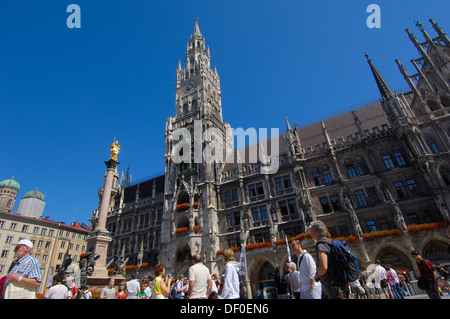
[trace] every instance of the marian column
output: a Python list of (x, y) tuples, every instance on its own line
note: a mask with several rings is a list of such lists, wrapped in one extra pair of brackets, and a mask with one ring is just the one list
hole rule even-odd
[(99, 257), (96, 261), (92, 277), (97, 279), (108, 278), (108, 272), (106, 266), (106, 261), (108, 246), (112, 239), (106, 228), (106, 222), (111, 200), (111, 196), (113, 189), (114, 180), (116, 173), (116, 169), (119, 163), (117, 160), (117, 156), (120, 150), (120, 146), (116, 140), (111, 146), (111, 156), (109, 160), (105, 162), (107, 168), (103, 188), (100, 209), (95, 229), (90, 233), (87, 239), (87, 248), (88, 252), (93, 252), (93, 255)]

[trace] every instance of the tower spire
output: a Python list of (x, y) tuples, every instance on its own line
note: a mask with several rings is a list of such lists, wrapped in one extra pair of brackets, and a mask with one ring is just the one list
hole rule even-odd
[(199, 27), (198, 22), (198, 17), (196, 17), (195, 20), (195, 25), (194, 34), (194, 38), (195, 36), (199, 37), (202, 37)]
[(441, 39), (445, 44), (445, 45), (450, 47), (450, 41), (446, 34), (443, 31), (437, 23), (435, 23), (433, 19), (428, 20), (430, 21), (433, 26), (434, 30), (438, 33)]
[(367, 53), (365, 55), (371, 69), (377, 85), (381, 94), (384, 100), (385, 99), (389, 99), (389, 97), (394, 96), (393, 92), (386, 82), (377, 69), (374, 65), (372, 61), (369, 57)]
[(286, 119), (286, 123), (288, 132), (291, 132), (292, 130), (287, 116)]

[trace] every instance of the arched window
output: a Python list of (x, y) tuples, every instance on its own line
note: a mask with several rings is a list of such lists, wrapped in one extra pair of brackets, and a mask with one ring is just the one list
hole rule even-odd
[(258, 279), (258, 285), (259, 289), (263, 289), (264, 287), (275, 286), (274, 275), (275, 270), (272, 265), (268, 262), (265, 262), (261, 267), (259, 271), (258, 272), (258, 276), (257, 281)]
[(195, 98), (192, 102), (191, 109), (191, 111), (196, 111), (198, 106), (198, 103), (196, 99)]
[(175, 257), (177, 263), (182, 263), (186, 260), (188, 260), (192, 259), (191, 255), (191, 250), (189, 245), (185, 243), (184, 243), (177, 249)]
[(189, 228), (189, 221), (187, 217), (185, 216), (179, 216), (177, 219), (176, 227), (177, 229), (182, 228)]
[(367, 166), (364, 158), (360, 156), (356, 156), (356, 163), (357, 173), (359, 176), (363, 176), (369, 174), (369, 170)]
[(186, 203), (189, 203), (189, 196), (187, 192), (184, 191), (180, 193), (178, 197), (177, 202), (178, 205)]
[(314, 181), (316, 186), (320, 186), (324, 184), (318, 168), (313, 168), (312, 173), (313, 171), (313, 175)]

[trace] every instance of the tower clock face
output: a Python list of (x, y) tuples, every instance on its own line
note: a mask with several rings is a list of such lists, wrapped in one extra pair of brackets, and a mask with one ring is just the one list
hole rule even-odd
[(193, 91), (195, 89), (196, 85), (197, 84), (193, 81), (190, 81), (185, 87), (184, 89), (185, 93), (189, 93)]

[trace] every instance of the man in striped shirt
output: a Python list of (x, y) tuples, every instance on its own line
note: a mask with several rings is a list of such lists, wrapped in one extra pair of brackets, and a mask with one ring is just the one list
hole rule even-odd
[(5, 287), (10, 283), (14, 283), (15, 284), (20, 283), (21, 286), (25, 287), (30, 290), (35, 289), (40, 286), (41, 282), (41, 273), (39, 267), (39, 262), (29, 254), (33, 246), (31, 241), (25, 239), (21, 239), (17, 244), (14, 250), (16, 259), (10, 269)]

